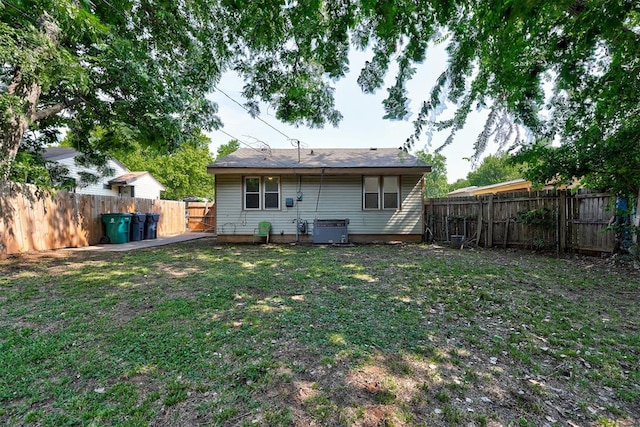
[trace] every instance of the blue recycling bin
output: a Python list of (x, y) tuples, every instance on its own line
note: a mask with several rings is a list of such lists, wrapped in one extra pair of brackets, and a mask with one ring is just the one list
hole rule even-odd
[(160, 215), (156, 213), (146, 213), (146, 220), (144, 226), (144, 239), (157, 239), (157, 226), (159, 219)]
[(130, 236), (130, 241), (140, 241), (144, 239), (144, 228), (146, 220), (146, 213), (134, 212), (131, 217)]

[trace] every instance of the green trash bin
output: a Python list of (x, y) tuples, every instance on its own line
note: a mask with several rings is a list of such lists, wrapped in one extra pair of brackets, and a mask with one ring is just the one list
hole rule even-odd
[(105, 226), (105, 230), (109, 243), (120, 244), (129, 242), (130, 224), (132, 215), (128, 213), (116, 213), (114, 214), (102, 214), (102, 221)]

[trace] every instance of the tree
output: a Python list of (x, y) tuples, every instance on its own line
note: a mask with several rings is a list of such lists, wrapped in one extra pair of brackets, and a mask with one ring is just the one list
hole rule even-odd
[(476, 169), (469, 172), (467, 176), (467, 181), (469, 186), (484, 186), (512, 180), (523, 178), (524, 171), (524, 167), (515, 163), (513, 158), (508, 154), (502, 154), (500, 155), (491, 155), (484, 158), (481, 163)]
[(171, 154), (159, 152), (150, 147), (143, 147), (137, 144), (127, 149), (112, 153), (114, 157), (127, 166), (130, 170), (139, 171), (148, 171), (167, 189), (162, 192), (162, 199), (180, 200), (189, 197), (199, 197), (212, 199), (214, 194), (214, 176), (207, 173), (207, 166), (214, 161), (208, 147), (210, 141), (208, 137), (201, 135), (184, 143)]
[(471, 185), (468, 180), (467, 178), (460, 178), (451, 184), (449, 190), (452, 191), (463, 188), (470, 187)]
[(640, 121), (636, 118), (630, 118), (629, 122), (635, 121), (634, 128), (623, 131), (615, 138), (575, 141), (558, 146), (554, 146), (543, 140), (520, 150), (516, 159), (529, 163), (529, 167), (526, 174), (527, 178), (536, 183), (542, 184), (552, 182), (558, 185), (565, 184), (571, 184), (578, 180), (587, 188), (595, 190), (609, 191), (622, 196), (636, 195), (640, 189)]
[(447, 181), (446, 159), (441, 153), (429, 153), (422, 151), (417, 153), (418, 158), (431, 166), (431, 172), (425, 174), (425, 192), (424, 196), (427, 198), (433, 198), (446, 197), (449, 190), (449, 185)]
[[(347, 72), (349, 46), (374, 52), (357, 79), (364, 92), (379, 90), (393, 58), (399, 71), (384, 103), (386, 119), (408, 117), (406, 83), (415, 74), (415, 64), (425, 60), (429, 43), (446, 43), (450, 62), (416, 116), (415, 133), (406, 140), (409, 146), (435, 131), (448, 131), (452, 139), (473, 109), (489, 108), (488, 120), (474, 144), (477, 159), (492, 138), (502, 146), (545, 138), (568, 147), (567, 155), (590, 147), (599, 147), (584, 154), (595, 166), (599, 161), (637, 171), (639, 164), (634, 157), (601, 158), (604, 152), (619, 153), (624, 140), (637, 142), (640, 104), (640, 4), (635, 0), (606, 1), (580, 0), (498, 1), (332, 0), (305, 2), (230, 0), (226, 1), (118, 0), (91, 2), (84, 0), (17, 0), (0, 3), (0, 101), (2, 140), (0, 146), (0, 175), (5, 180), (27, 128), (45, 131), (68, 125), (74, 132), (74, 146), (86, 153), (110, 147), (116, 139), (90, 140), (89, 133), (99, 123), (125, 145), (133, 141), (171, 150), (196, 132), (218, 126), (214, 106), (204, 97), (225, 70), (234, 69), (245, 79), (243, 94), (251, 114), (259, 114), (259, 101), (273, 105), (277, 119), (300, 125), (319, 126), (338, 123), (341, 115), (334, 108), (332, 83)], [(448, 100), (459, 106), (452, 119), (438, 121), (439, 114)], [(573, 171), (559, 170), (564, 176)]]
[(231, 140), (229, 142), (218, 147), (216, 156), (215, 160), (221, 159), (222, 158), (238, 150), (239, 146), (239, 142), (236, 140)]
[[(327, 8), (321, 2), (284, 7), (278, 2), (258, 2), (193, 0), (187, 3), (170, 0), (115, 0), (91, 2), (83, 0), (17, 0), (0, 2), (0, 183), (6, 182), (27, 130), (34, 130), (33, 137), (43, 144), (56, 138), (55, 130), (65, 126), (70, 129), (74, 147), (91, 158), (93, 154), (137, 143), (169, 152), (204, 130), (220, 126), (215, 107), (206, 97), (225, 70), (234, 68), (250, 81), (245, 91), (254, 112), (258, 115), (255, 99), (266, 100), (275, 106), (278, 118), (294, 123), (319, 126), (326, 122), (337, 123), (341, 115), (334, 109), (331, 87), (325, 76), (338, 77), (344, 75), (348, 44), (339, 42), (353, 22), (353, 11)], [(97, 125), (106, 130), (103, 138), (90, 138)], [(337, 24), (342, 30), (332, 31)]]
[(505, 153), (498, 155), (489, 155), (484, 158), (478, 167), (468, 173), (465, 179), (459, 179), (450, 186), (451, 191), (462, 188), (474, 186), (479, 187), (517, 179), (524, 177), (526, 166), (515, 157)]

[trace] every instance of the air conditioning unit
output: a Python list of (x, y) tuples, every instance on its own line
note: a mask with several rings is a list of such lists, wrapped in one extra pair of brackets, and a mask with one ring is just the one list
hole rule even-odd
[(348, 229), (349, 219), (314, 219), (313, 236), (313, 244), (344, 244), (349, 242), (348, 234)]

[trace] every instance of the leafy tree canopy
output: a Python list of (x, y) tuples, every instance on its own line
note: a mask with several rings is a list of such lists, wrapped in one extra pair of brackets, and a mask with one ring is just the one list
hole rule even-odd
[(528, 165), (519, 162), (519, 159), (506, 153), (486, 156), (482, 161), (478, 167), (468, 173), (465, 179), (460, 179), (451, 185), (451, 190), (472, 186), (476, 186), (480, 187), (517, 179), (524, 178)]
[(450, 185), (449, 190), (452, 191), (463, 188), (470, 187), (471, 185), (468, 180), (467, 178), (460, 178)]
[(476, 169), (469, 172), (467, 178), (469, 186), (484, 186), (517, 179), (523, 178), (525, 167), (520, 164), (516, 164), (514, 158), (508, 154), (502, 154), (498, 155), (491, 155), (484, 158), (481, 163)]
[(222, 158), (230, 154), (231, 154), (239, 149), (239, 142), (236, 140), (230, 140), (229, 142), (218, 147), (216, 156), (215, 160), (221, 159)]
[(418, 158), (431, 166), (431, 172), (425, 174), (425, 198), (433, 198), (446, 197), (449, 190), (449, 185), (447, 181), (447, 177), (446, 160), (445, 156), (440, 153), (429, 153), (422, 151), (417, 153)]
[[(73, 131), (74, 146), (85, 152), (137, 141), (170, 150), (199, 132), (219, 125), (215, 106), (205, 97), (225, 70), (235, 70), (247, 81), (243, 92), (248, 109), (259, 115), (259, 101), (272, 105), (279, 119), (300, 125), (319, 126), (341, 120), (333, 102), (333, 80), (346, 74), (350, 46), (374, 52), (357, 79), (364, 92), (379, 90), (392, 60), (398, 63), (398, 75), (384, 102), (386, 118), (396, 119), (408, 116), (406, 82), (414, 75), (416, 63), (425, 61), (429, 43), (447, 43), (449, 64), (417, 114), (414, 133), (406, 143), (414, 145), (420, 136), (444, 129), (454, 136), (473, 109), (490, 108), (486, 126), (473, 145), (478, 156), (491, 138), (503, 145), (526, 140), (560, 140), (579, 172), (591, 173), (599, 159), (609, 164), (610, 158), (593, 158), (618, 151), (623, 142), (637, 143), (640, 83), (640, 4), (635, 0), (604, 1), (596, 0), (451, 1), (379, 0), (272, 1), (144, 0), (0, 0), (0, 143), (0, 168), (5, 179), (25, 133), (34, 138), (47, 138), (51, 130), (65, 125)], [(613, 169), (640, 169), (635, 155), (614, 160)], [(438, 115), (447, 100), (459, 106), (452, 120), (438, 121)], [(105, 139), (90, 140), (89, 133), (98, 124), (108, 131)], [(577, 159), (575, 153), (587, 150), (586, 158)], [(559, 170), (565, 175), (574, 171)]]
[(207, 172), (207, 166), (213, 162), (213, 157), (208, 148), (210, 141), (208, 137), (201, 135), (185, 142), (170, 154), (159, 152), (150, 147), (144, 147), (139, 144), (133, 144), (122, 150), (112, 152), (113, 156), (127, 166), (132, 171), (148, 171), (167, 189), (161, 193), (163, 199), (181, 200), (190, 197), (195, 197), (212, 199), (214, 195), (214, 177)]
[(558, 185), (571, 184), (578, 180), (587, 188), (597, 190), (610, 191), (624, 196), (637, 195), (640, 188), (640, 121), (636, 119), (635, 129), (628, 129), (619, 133), (615, 138), (591, 140), (586, 139), (565, 144), (556, 147), (543, 140), (521, 150), (517, 156), (517, 160), (525, 162), (529, 165), (525, 175), (529, 179), (535, 184), (554, 183)]

